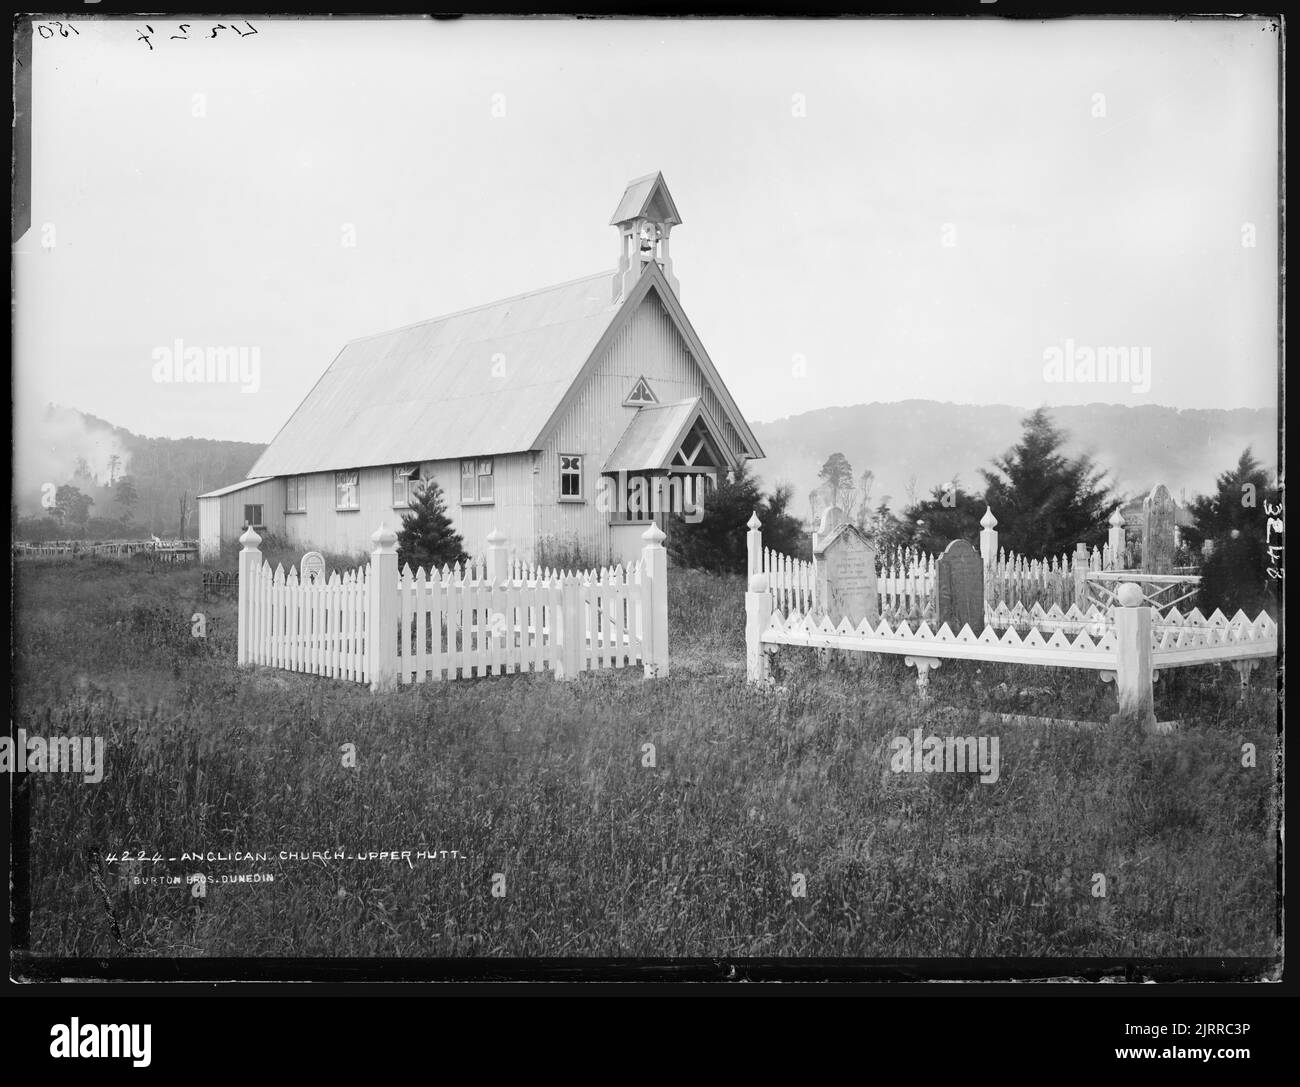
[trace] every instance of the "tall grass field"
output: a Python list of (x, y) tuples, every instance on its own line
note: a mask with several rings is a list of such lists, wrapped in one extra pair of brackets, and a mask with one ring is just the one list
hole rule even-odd
[[(771, 690), (745, 684), (743, 581), (670, 569), (671, 676), (647, 682), (636, 667), (557, 682), (547, 673), (417, 685), (379, 696), (356, 684), (235, 665), (235, 602), (203, 599), (199, 571), (92, 559), (15, 569), (14, 725), (39, 736), (103, 736), (107, 769), (97, 785), (70, 774), (31, 774), (31, 953), (54, 956), (846, 956), (1274, 956), (1277, 952), (1276, 672), (1271, 662), (1260, 668), (1242, 705), (1234, 670), (1209, 666), (1167, 673), (1156, 686), (1158, 718), (1183, 722), (1176, 734), (1150, 737), (1114, 727), (980, 723), (983, 712), (1103, 722), (1114, 709), (1115, 692), (1092, 672), (943, 662), (923, 703), (912, 671), (896, 658), (817, 661), (813, 652), (782, 651)], [(993, 784), (968, 773), (894, 773), (890, 742), (919, 728), (927, 735), (998, 735), (1002, 770)]]

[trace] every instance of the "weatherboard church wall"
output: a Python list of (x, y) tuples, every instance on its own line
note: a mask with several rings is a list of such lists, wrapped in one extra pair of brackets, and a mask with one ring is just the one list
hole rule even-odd
[[(408, 508), (393, 506), (392, 472), (395, 465), (359, 469), (359, 510), (351, 511), (336, 510), (335, 471), (313, 473), (300, 477), (306, 481), (305, 512), (283, 514), (284, 534), (297, 547), (350, 554), (372, 550), (371, 534), (381, 522), (398, 531)], [(514, 454), (494, 457), (494, 502), (488, 505), (462, 506), (460, 500), (460, 459), (421, 462), (421, 477), (434, 479), (442, 489), (447, 512), (466, 543), (467, 550), (473, 553), (473, 542), (482, 540), (495, 528), (501, 529), (525, 557), (531, 558), (532, 486), (532, 454)], [(285, 507), (285, 482), (280, 479), (279, 510)]]
[[(523, 558), (534, 559), (538, 542), (580, 549), (600, 563), (614, 561), (608, 511), (598, 506), (600, 471), (639, 408), (622, 403), (639, 377), (645, 377), (661, 404), (701, 396), (722, 430), (716, 437), (738, 455), (743, 447), (720, 402), (656, 293), (652, 289), (614, 338), (540, 451), (494, 455), (495, 501), (490, 505), (460, 505), (460, 459), (421, 462), (421, 476), (436, 479), (443, 491), (449, 515), (466, 542), (484, 539), (494, 528), (502, 531)], [(268, 528), (303, 550), (317, 549), (346, 554), (369, 552), (374, 527), (382, 522), (398, 530), (406, 509), (392, 506), (392, 465), (359, 469), (360, 507), (355, 511), (337, 511), (334, 470), (300, 476), (305, 482), (305, 512), (285, 512), (286, 481), (280, 477), (258, 487), (200, 503), (201, 523), (209, 504), (221, 508), (220, 539), (236, 539), (242, 530), (243, 504), (262, 501)], [(559, 500), (559, 459), (562, 453), (583, 456), (583, 502)], [(243, 497), (265, 491), (265, 497)], [(633, 542), (639, 548), (640, 527)]]
[[(610, 533), (607, 512), (596, 507), (601, 470), (638, 409), (622, 403), (639, 377), (645, 377), (660, 404), (702, 396), (724, 432), (717, 437), (737, 453), (742, 446), (716, 395), (706, 387), (705, 377), (657, 295), (651, 290), (615, 337), (545, 444), (539, 461), (536, 519), (536, 537), (576, 545), (602, 563), (619, 559), (610, 553)], [(560, 502), (559, 490), (559, 457), (563, 454), (583, 454), (584, 503)]]
[[(717, 437), (738, 454), (742, 442), (658, 296), (651, 290), (610, 344), (539, 453), (525, 452), (494, 456), (495, 500), (491, 505), (460, 505), (460, 459), (421, 462), (421, 476), (435, 479), (443, 490), (449, 515), (466, 542), (482, 540), (494, 529), (499, 529), (523, 558), (534, 559), (537, 542), (578, 548), (601, 564), (619, 559), (611, 551), (608, 511), (597, 507), (601, 470), (638, 409), (622, 403), (638, 378), (644, 376), (662, 403), (702, 396), (723, 430)], [(398, 530), (406, 509), (393, 507), (391, 465), (359, 469), (360, 507), (356, 512), (336, 510), (335, 471), (305, 474), (305, 512), (284, 512), (286, 481), (280, 478), (260, 487), (275, 487), (276, 498), (264, 502), (268, 526), (298, 547), (348, 554), (370, 551), (370, 535), (381, 521)], [(559, 455), (576, 454), (583, 456), (583, 502), (559, 501)], [(243, 501), (234, 495), (218, 499), (224, 510), (221, 539), (237, 538), (242, 527)]]
[(235, 541), (241, 535), (244, 525), (243, 513), (245, 505), (262, 504), (264, 522), (269, 532), (280, 534), (284, 532), (284, 514), (285, 488), (283, 479), (276, 478), (221, 496), (198, 499), (200, 555), (205, 559), (214, 559), (219, 555), (222, 541)]

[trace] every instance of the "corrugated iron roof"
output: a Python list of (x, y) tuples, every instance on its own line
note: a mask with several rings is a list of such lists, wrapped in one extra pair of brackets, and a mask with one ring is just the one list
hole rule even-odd
[(663, 208), (667, 213), (666, 221), (674, 225), (680, 224), (681, 220), (661, 173), (658, 172), (630, 181), (609, 225), (616, 225), (638, 217), (644, 214), (657, 189), (661, 196)]
[(199, 499), (220, 497), (237, 491), (270, 481), (274, 476), (251, 477), (241, 481), (197, 496)]
[(354, 341), (346, 345), (251, 470), (262, 477), (523, 451), (532, 448), (548, 419), (566, 395), (621, 306), (611, 295), (613, 270)]
[(699, 398), (642, 407), (636, 412), (601, 471), (608, 472), (656, 470), (667, 467), (693, 417), (695, 410), (700, 404)]

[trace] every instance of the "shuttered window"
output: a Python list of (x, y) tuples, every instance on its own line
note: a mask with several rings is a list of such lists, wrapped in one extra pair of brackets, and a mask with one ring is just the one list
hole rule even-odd
[(336, 510), (359, 510), (359, 470), (336, 472)]
[(462, 460), (461, 465), (461, 504), (490, 503), (494, 502), (494, 467), (492, 458), (477, 458), (472, 460)]
[(419, 481), (419, 467), (414, 465), (406, 465), (393, 468), (393, 494), (392, 503), (395, 508), (407, 507), (412, 506)]
[(305, 512), (306, 506), (306, 477), (289, 477), (286, 481), (286, 512)]

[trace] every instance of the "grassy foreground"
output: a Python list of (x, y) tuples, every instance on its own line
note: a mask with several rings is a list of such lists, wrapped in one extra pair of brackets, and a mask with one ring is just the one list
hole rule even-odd
[[(760, 693), (744, 684), (743, 582), (674, 570), (670, 579), (671, 677), (646, 683), (636, 669), (587, 675), (570, 684), (524, 675), (421, 686), (379, 697), (358, 686), (279, 672), (235, 668), (234, 603), (201, 601), (197, 570), (151, 570), (101, 559), (15, 571), (15, 724), (42, 736), (105, 736), (108, 772), (97, 786), (68, 775), (32, 775), (32, 951), (51, 955), (117, 955), (1156, 956), (1275, 955), (1276, 945), (1275, 668), (1256, 671), (1248, 703), (1236, 706), (1236, 673), (1208, 666), (1176, 673), (1157, 684), (1158, 717), (1196, 720), (1175, 737), (1141, 737), (1114, 730), (979, 725), (981, 709), (1095, 720), (1113, 711), (1114, 690), (1086, 672), (945, 664), (932, 676), (933, 704), (917, 702), (914, 672), (892, 657), (816, 668), (810, 655), (786, 650), (777, 663), (781, 690)], [(991, 785), (970, 774), (893, 774), (889, 741), (918, 727), (939, 735), (999, 735), (1002, 776)], [(266, 852), (269, 860), (125, 864), (102, 859), (125, 849), (178, 858), (182, 851)], [(458, 851), (445, 859), (280, 861), (278, 852)], [(132, 884), (132, 876), (183, 878), (200, 871), (211, 881), (200, 900), (187, 884)], [(234, 873), (273, 874), (274, 883), (220, 883)], [(1257, 745), (1257, 767), (1242, 767), (1242, 744)], [(192, 613), (204, 613), (207, 638), (192, 636)]]

